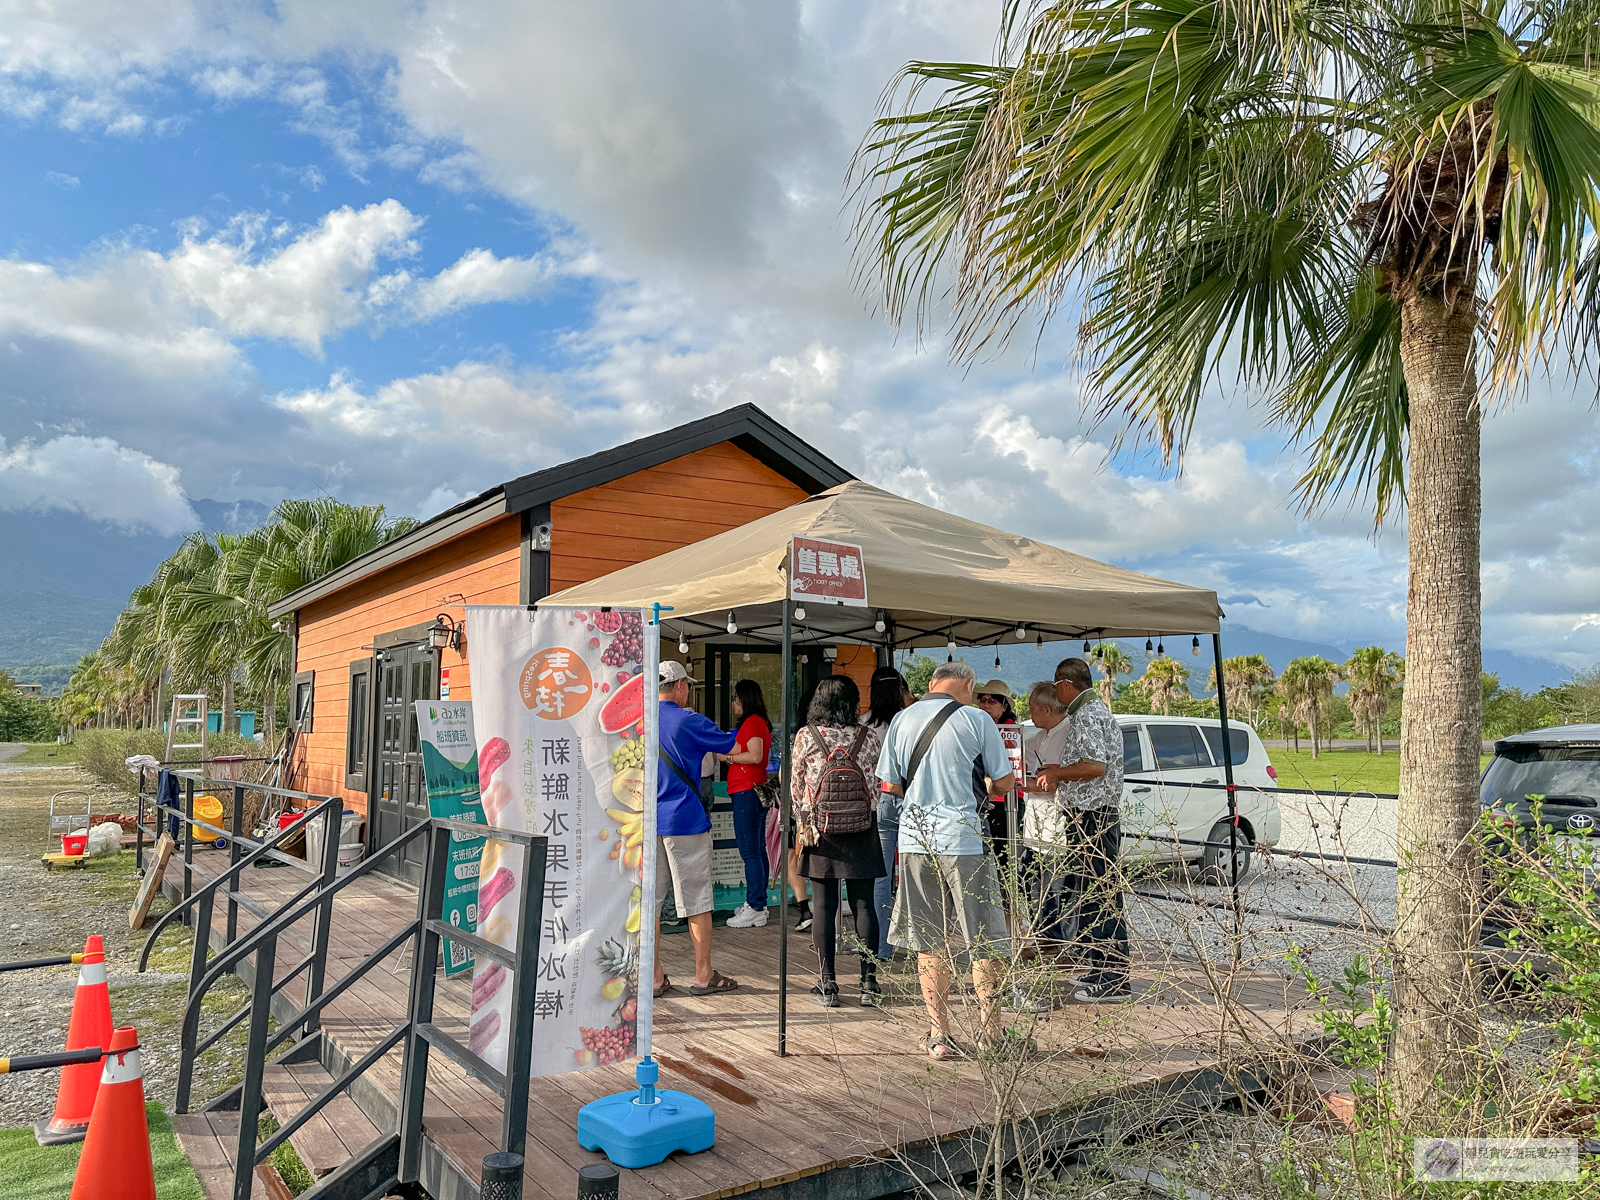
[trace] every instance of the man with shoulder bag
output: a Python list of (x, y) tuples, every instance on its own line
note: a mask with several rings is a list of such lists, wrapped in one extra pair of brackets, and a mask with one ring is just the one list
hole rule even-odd
[(974, 670), (964, 662), (950, 662), (935, 668), (927, 696), (897, 713), (889, 725), (877, 770), (885, 789), (903, 796), (899, 839), (900, 883), (891, 920), (890, 942), (917, 952), (919, 979), (929, 1018), (928, 1053), (938, 1061), (961, 1055), (952, 1033), (949, 1003), (952, 943), (959, 936), (973, 959), (973, 980), (980, 1007), (979, 1045), (988, 1049), (1003, 1041), (996, 987), (1011, 950), (995, 859), (985, 853), (979, 806), (987, 797), (978, 794), (973, 779), (987, 776), (989, 795), (1006, 795), (1016, 783), (1011, 764), (994, 721), (971, 705), (976, 682)]

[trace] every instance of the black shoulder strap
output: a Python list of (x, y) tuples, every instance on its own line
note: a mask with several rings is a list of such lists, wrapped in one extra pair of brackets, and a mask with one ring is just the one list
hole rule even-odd
[(944, 705), (941, 711), (932, 718), (922, 732), (909, 760), (901, 794), (908, 796), (913, 781), (918, 768), (928, 752), (934, 738), (958, 708), (964, 707), (953, 699)]
[(660, 760), (668, 766), (681, 782), (685, 784), (692, 793), (698, 793), (699, 787), (699, 780), (692, 779), (684, 769), (670, 756), (666, 752), (663, 744), (658, 741), (658, 753)]

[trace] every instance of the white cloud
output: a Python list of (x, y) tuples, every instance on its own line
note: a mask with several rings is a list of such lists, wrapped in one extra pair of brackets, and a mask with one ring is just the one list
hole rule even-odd
[(54, 171), (46, 171), (43, 177), (43, 182), (65, 190), (70, 190), (78, 188), (81, 182), (78, 177)]
[(553, 277), (591, 270), (584, 258), (498, 258), (487, 250), (473, 250), (434, 277), (416, 277), (404, 271), (374, 278), (382, 261), (415, 256), (423, 220), (392, 199), (360, 209), (338, 208), (296, 236), (261, 212), (240, 214), (208, 238), (197, 222), (186, 223), (179, 247), (166, 254), (125, 245), (108, 248), (67, 269), (36, 262), (0, 259), (0, 337), (9, 332), (73, 343), (90, 350), (137, 360), (149, 355), (221, 369), (236, 361), (235, 338), (265, 338), (291, 342), (316, 355), (326, 338), (371, 321), (425, 321), (466, 306), (527, 297)]
[(108, 438), (65, 435), (40, 443), (25, 439), (9, 446), (0, 437), (0, 512), (66, 510), (132, 530), (146, 528), (165, 535), (187, 532), (200, 526), (180, 484), (178, 468)]
[[(276, 407), (301, 419), (323, 444), (357, 452), (362, 444), (377, 440), (403, 445), (410, 452), (429, 446), (439, 456), (464, 453), (479, 461), (519, 472), (550, 464), (569, 442), (578, 419), (556, 394), (535, 377), (517, 375), (496, 364), (466, 361), (443, 371), (393, 380), (369, 392), (340, 372), (326, 386), (277, 396)], [(504, 476), (466, 485), (470, 493), (503, 481)]]

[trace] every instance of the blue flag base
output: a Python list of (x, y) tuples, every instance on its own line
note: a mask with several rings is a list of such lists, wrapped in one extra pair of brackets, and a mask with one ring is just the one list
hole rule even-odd
[(715, 1119), (712, 1107), (695, 1097), (675, 1090), (656, 1090), (660, 1067), (653, 1060), (643, 1059), (635, 1070), (639, 1090), (603, 1097), (584, 1105), (577, 1116), (577, 1139), (581, 1147), (589, 1151), (601, 1150), (616, 1166), (632, 1169), (659, 1164), (675, 1151), (695, 1153), (711, 1148), (715, 1139)]

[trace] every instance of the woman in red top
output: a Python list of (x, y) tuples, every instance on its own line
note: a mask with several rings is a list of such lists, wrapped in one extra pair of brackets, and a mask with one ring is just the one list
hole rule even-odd
[(755, 789), (767, 780), (766, 766), (772, 742), (771, 726), (759, 683), (746, 678), (735, 683), (731, 703), (732, 716), (739, 724), (734, 751), (724, 757), (729, 766), (727, 784), (733, 808), (735, 835), (745, 873), (747, 899), (726, 923), (731, 928), (763, 927), (767, 921), (766, 905), (769, 870), (766, 843), (767, 812)]

